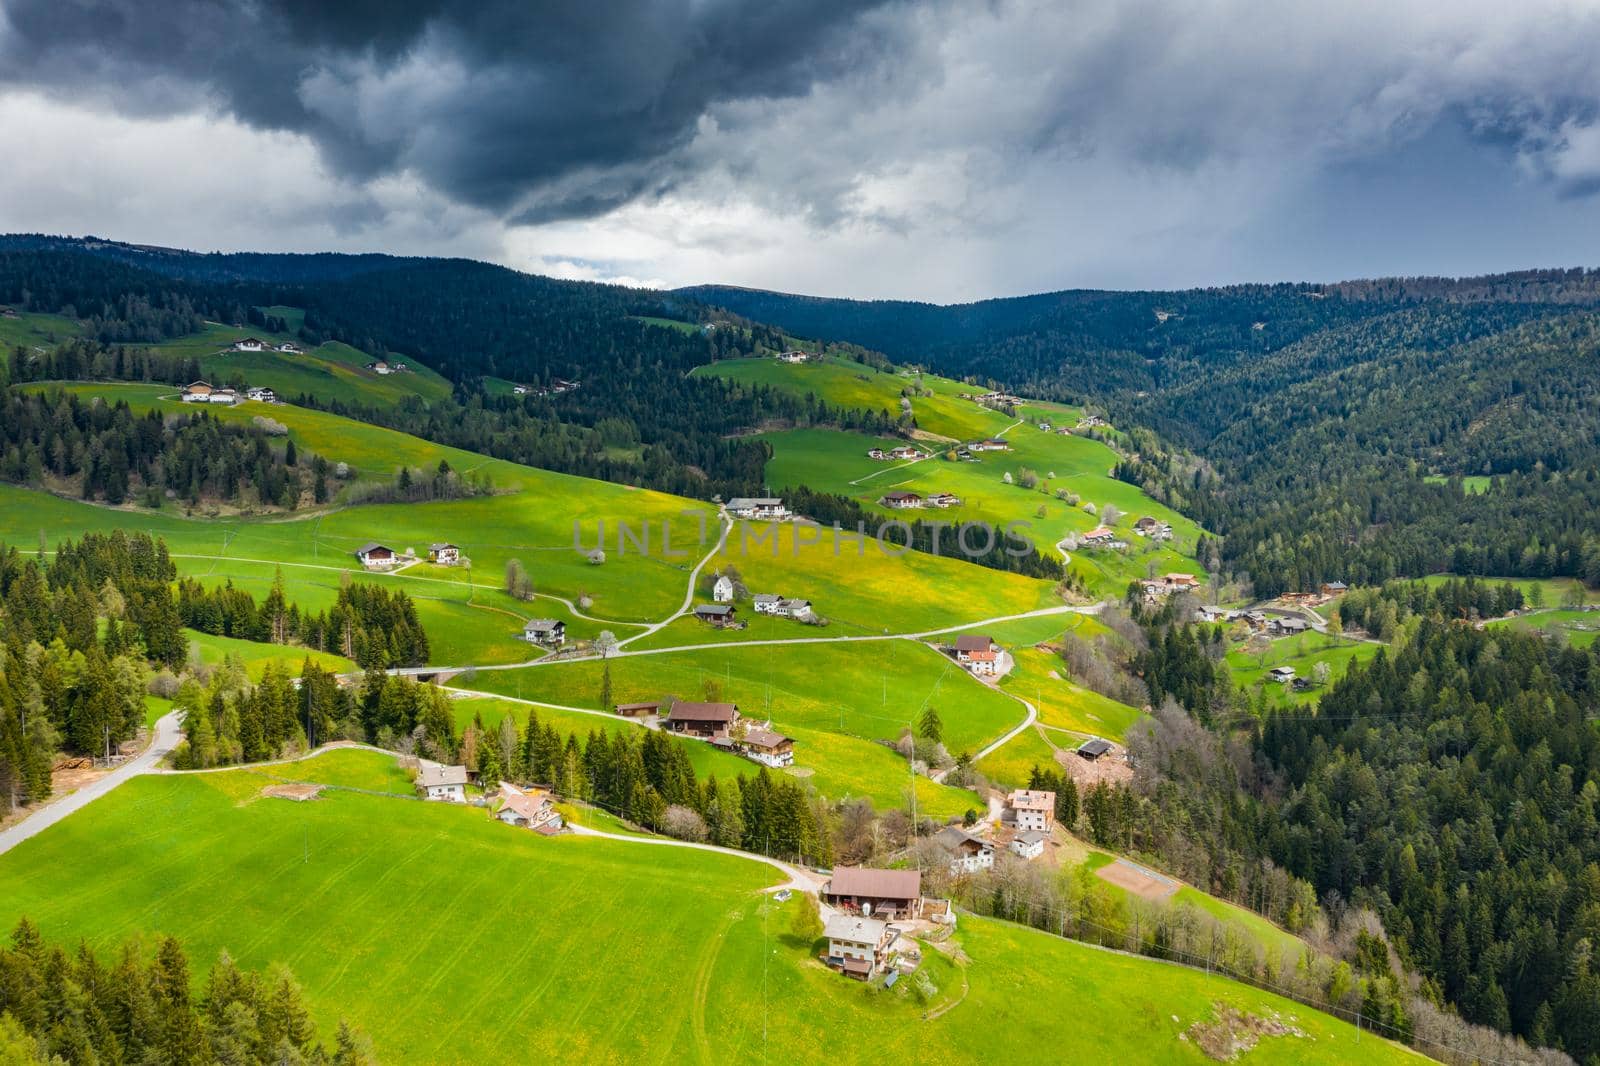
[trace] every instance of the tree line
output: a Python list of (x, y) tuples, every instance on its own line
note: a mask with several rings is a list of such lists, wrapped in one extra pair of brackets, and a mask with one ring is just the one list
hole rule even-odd
[(137, 417), (125, 400), (111, 405), (57, 389), (44, 393), (12, 389), (0, 396), (0, 479), (33, 487), (67, 488), (84, 498), (118, 505), (133, 499), (148, 507), (160, 507), (168, 494), (191, 505), (207, 500), (293, 509), (310, 489), (315, 476), (308, 463), (300, 463), (294, 442), (285, 436), (281, 448), (267, 425), (219, 420), (206, 411), (166, 416), (154, 410)]
[(280, 966), (263, 973), (241, 969), (224, 951), (208, 972), (200, 995), (193, 993), (190, 963), (182, 943), (173, 937), (161, 937), (152, 954), (138, 941), (125, 942), (109, 964), (81, 943), (74, 952), (44, 940), (37, 927), (24, 916), (0, 952), (0, 1061), (19, 1064), (160, 1063), (182, 1066), (222, 1063), (268, 1066), (365, 1066), (376, 1061), (365, 1036), (341, 1021), (331, 1048), (321, 1042), (297, 981), (288, 969)]

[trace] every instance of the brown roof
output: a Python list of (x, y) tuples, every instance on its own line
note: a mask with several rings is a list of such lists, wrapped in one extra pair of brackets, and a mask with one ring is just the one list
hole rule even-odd
[(956, 645), (957, 650), (965, 652), (982, 651), (989, 651), (994, 642), (990, 636), (978, 634), (964, 635), (957, 638)]
[(628, 711), (634, 711), (647, 710), (651, 711), (659, 709), (661, 705), (660, 701), (655, 701), (651, 702), (625, 703), (617, 704), (615, 709), (619, 714)]
[(829, 893), (837, 896), (850, 896), (874, 898), (911, 900), (920, 896), (920, 870), (888, 870), (854, 867), (840, 867), (834, 869), (829, 886)]
[(668, 716), (668, 721), (686, 721), (731, 722), (738, 713), (736, 705), (732, 703), (719, 703), (678, 701), (673, 704)]
[(1054, 809), (1057, 794), (1051, 791), (1014, 790), (1010, 795), (1009, 802), (1014, 809), (1023, 810), (1031, 810), (1050, 811)]
[(743, 741), (748, 745), (765, 749), (774, 749), (786, 742), (792, 743), (792, 739), (770, 730), (756, 728), (748, 730)]

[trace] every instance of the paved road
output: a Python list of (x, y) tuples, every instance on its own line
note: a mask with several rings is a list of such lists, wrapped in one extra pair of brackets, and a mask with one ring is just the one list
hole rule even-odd
[(786, 883), (772, 886), (765, 891), (775, 892), (785, 888), (815, 894), (825, 877), (817, 875), (765, 855), (713, 845), (660, 837), (646, 837), (611, 833), (571, 823), (570, 828), (574, 835), (594, 837), (627, 843), (684, 848), (721, 854), (764, 863), (777, 869), (789, 879)]
[[(629, 649), (622, 647), (623, 641), (611, 653), (611, 658), (667, 654), (705, 650), (766, 646), (910, 640), (914, 641), (1014, 621), (1064, 614), (1097, 615), (1103, 610), (1103, 603), (1084, 606), (1063, 605), (962, 623), (941, 628), (917, 632), (766, 639), (710, 642), (648, 649)], [(391, 668), (386, 673), (400, 676), (429, 675), (437, 673), (457, 673), (470, 669), (478, 671), (501, 671), (600, 659), (598, 655), (547, 657), (516, 663), (458, 666), (434, 666)]]
[(68, 795), (55, 800), (4, 831), (0, 831), (0, 853), (4, 853), (136, 776), (155, 769), (160, 760), (178, 744), (181, 736), (179, 725), (181, 712), (173, 711), (156, 721), (154, 739), (145, 752), (108, 774)]
[(724, 513), (721, 517), (722, 526), (718, 539), (708, 552), (702, 557), (689, 574), (685, 597), (679, 608), (665, 619), (648, 625), (642, 630), (618, 642), (618, 649), (632, 641), (651, 635), (687, 613), (692, 609), (696, 585), (700, 574), (706, 565), (722, 550), (733, 527), (733, 519)]

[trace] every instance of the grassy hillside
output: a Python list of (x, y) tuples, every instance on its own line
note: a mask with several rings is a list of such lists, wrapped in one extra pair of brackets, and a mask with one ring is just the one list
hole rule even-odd
[[(716, 648), (618, 658), (609, 663), (614, 701), (629, 702), (676, 698), (729, 700), (739, 705), (743, 715), (771, 719), (777, 729), (796, 738), (797, 771), (823, 794), (835, 798), (864, 795), (880, 807), (899, 805), (912, 781), (905, 759), (876, 741), (894, 739), (930, 705), (937, 708), (944, 723), (945, 742), (953, 753), (977, 750), (1018, 723), (1026, 713), (1018, 703), (970, 678), (939, 653), (909, 641)], [(475, 689), (562, 705), (599, 709), (601, 664), (588, 662), (479, 673), (469, 684)], [(918, 808), (939, 818), (982, 805), (973, 794), (917, 778)]]
[(0, 315), (0, 346), (9, 349), (19, 347), (31, 350), (37, 348), (47, 349), (58, 343), (80, 335), (83, 329), (76, 320), (59, 315), (28, 312), (17, 312), (15, 317)]
[[(458, 471), (489, 477), (496, 495), (422, 504), (373, 505), (286, 516), (208, 519), (171, 510), (113, 509), (92, 506), (0, 485), (0, 540), (32, 547), (42, 534), (51, 543), (86, 530), (137, 529), (164, 537), (184, 570), (212, 576), (270, 581), (273, 566), (284, 565), (286, 581), (336, 587), (339, 571), (358, 566), (351, 553), (364, 542), (376, 540), (425, 554), (428, 543), (447, 540), (459, 545), (472, 561), (474, 588), (468, 587), (465, 569), (426, 568), (383, 579), (418, 583), (417, 594), (451, 602), (495, 609), (503, 620), (480, 619), (485, 640), (497, 633), (516, 635), (523, 618), (560, 611), (550, 599), (524, 605), (497, 593), (505, 565), (512, 557), (523, 560), (539, 591), (571, 599), (590, 595), (596, 617), (643, 620), (664, 616), (681, 604), (694, 543), (685, 544), (683, 558), (663, 558), (658, 543), (654, 555), (615, 551), (617, 521), (678, 523), (686, 538), (697, 523), (683, 516), (687, 509), (709, 514), (709, 506), (677, 497), (543, 471), (432, 444), (418, 438), (309, 409), (248, 403), (211, 413), (225, 419), (245, 421), (262, 414), (284, 423), (301, 450), (351, 464), (354, 479), (390, 480), (401, 464), (431, 471), (443, 459)], [(182, 405), (162, 386), (78, 385), (72, 391), (128, 401), (137, 409), (181, 410)], [(608, 555), (605, 565), (595, 565), (573, 547), (575, 523), (586, 547), (593, 547), (601, 523), (606, 523)]]
[[(934, 438), (920, 442), (935, 457), (915, 462), (888, 462), (870, 459), (866, 451), (892, 442), (860, 434), (813, 428), (763, 434), (775, 451), (765, 476), (772, 487), (803, 485), (847, 496), (882, 515), (911, 516), (948, 522), (1028, 523), (1025, 532), (1043, 552), (1054, 554), (1054, 545), (1068, 534), (1089, 532), (1104, 520), (1082, 505), (1092, 504), (1097, 512), (1112, 504), (1124, 516), (1112, 525), (1131, 546), (1126, 552), (1092, 548), (1073, 553), (1072, 565), (1099, 591), (1120, 595), (1129, 581), (1153, 573), (1197, 571), (1192, 556), (1200, 529), (1194, 522), (1147, 497), (1139, 488), (1109, 476), (1118, 456), (1109, 446), (1080, 435), (1061, 435), (1054, 428), (1074, 425), (1080, 412), (1059, 404), (1027, 403), (1015, 419), (961, 397), (983, 390), (932, 375), (880, 370), (839, 359), (789, 365), (768, 358), (718, 361), (699, 371), (803, 394), (809, 392), (835, 405), (898, 412), (905, 389), (920, 431)], [(955, 493), (963, 502), (956, 508), (893, 512), (877, 502), (888, 492)], [(1012, 445), (1011, 451), (982, 453), (966, 463), (945, 459), (945, 443), (1001, 436)], [(1148, 514), (1172, 525), (1174, 539), (1158, 547), (1131, 534), (1132, 521)], [(1023, 488), (1024, 470), (1038, 478), (1035, 488)], [(1072, 505), (1057, 494), (1075, 494), (1079, 503)], [(1049, 421), (1052, 431), (1039, 430), (1038, 422)]]
[[(380, 1061), (398, 1063), (534, 1060), (608, 1062), (880, 1061), (886, 1056), (944, 1062), (1024, 1061), (1049, 1046), (1052, 1058), (1206, 1062), (1184, 1030), (1228, 1007), (1285, 1020), (1300, 1034), (1265, 1038), (1242, 1062), (1401, 1062), (1409, 1053), (1290, 1002), (1192, 970), (1108, 953), (991, 921), (963, 917), (951, 957), (924, 949), (936, 993), (923, 1005), (906, 985), (878, 996), (825, 970), (813, 959), (814, 944), (791, 933), (796, 900), (777, 905), (759, 894), (779, 876), (758, 862), (680, 849), (570, 837), (551, 840), (492, 823), (478, 811), (340, 791), (303, 803), (263, 798), (260, 789), (285, 777), (385, 787), (396, 782), (362, 764), (383, 756), (344, 752), (272, 770), (139, 779), (0, 858), (0, 922), (29, 914), (49, 937), (106, 949), (134, 932), (178, 934), (201, 969), (224, 948), (251, 969), (282, 961), (294, 970), (325, 1036), (342, 1016), (371, 1034)], [(115, 884), (98, 873), (112, 853), (121, 873)]]
[[(156, 349), (199, 359), (204, 374), (215, 383), (242, 377), (247, 384), (271, 387), (283, 398), (291, 399), (304, 394), (323, 402), (338, 401), (351, 404), (391, 405), (411, 396), (431, 400), (450, 396), (451, 384), (422, 363), (398, 354), (389, 359), (407, 363), (408, 372), (382, 375), (364, 368), (374, 358), (341, 342), (328, 342), (300, 353), (231, 351), (233, 341), (252, 336), (276, 345), (288, 342), (304, 345), (292, 333), (278, 334), (252, 327), (235, 327), (209, 322), (201, 332), (152, 346)], [(274, 314), (294, 309), (272, 308)]]

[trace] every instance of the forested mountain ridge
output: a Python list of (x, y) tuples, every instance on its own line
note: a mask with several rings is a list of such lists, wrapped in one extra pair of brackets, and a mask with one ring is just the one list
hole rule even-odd
[[(785, 326), (864, 343), (876, 342), (903, 321), (912, 326), (897, 355), (1020, 390), (1104, 405), (1122, 425), (1146, 427), (1196, 453), (1201, 461), (1145, 446), (1118, 474), (1181, 506), (1222, 538), (1221, 568), (1266, 594), (1313, 587), (1325, 580), (1372, 582), (1449, 570), (1467, 574), (1600, 577), (1600, 553), (1591, 517), (1600, 498), (1600, 462), (1593, 399), (1600, 382), (1596, 348), (1600, 275), (1590, 271), (1534, 271), (1479, 279), (1390, 279), (1325, 286), (1249, 286), (1179, 293), (1060, 293), (959, 307), (818, 300), (704, 287), (688, 293)], [(1455, 476), (1495, 478), (1480, 495), (1440, 482)]]

